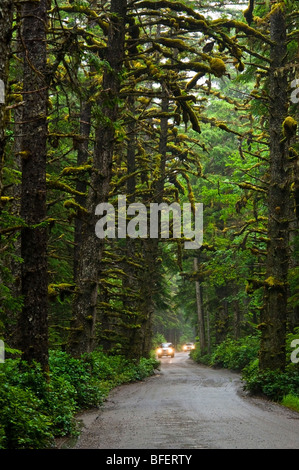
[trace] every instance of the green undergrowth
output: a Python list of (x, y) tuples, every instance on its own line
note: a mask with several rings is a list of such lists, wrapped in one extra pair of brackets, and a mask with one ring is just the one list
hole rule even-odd
[(274, 370), (268, 370), (264, 371), (260, 370), (258, 357), (259, 349), (259, 335), (252, 335), (236, 340), (228, 338), (216, 347), (211, 354), (202, 355), (198, 346), (196, 350), (191, 352), (191, 356), (196, 362), (205, 364), (212, 367), (221, 367), (240, 372), (244, 386), (244, 389), (255, 395), (261, 395), (299, 412), (299, 363), (292, 362), (291, 357), (292, 351), (295, 350), (291, 346), (293, 340), (299, 337), (299, 331), (295, 331), (294, 333), (287, 336), (286, 353), (286, 366), (284, 371)]
[(289, 394), (283, 397), (281, 404), (297, 412), (299, 412), (299, 397)]
[(20, 359), (7, 359), (0, 367), (0, 449), (39, 449), (53, 447), (56, 437), (71, 435), (76, 436), (79, 432), (75, 416), (79, 411), (101, 406), (112, 389), (121, 384), (141, 380), (148, 376), (152, 375), (159, 364), (154, 358), (148, 359), (142, 358), (138, 361), (130, 361), (121, 356), (109, 356), (100, 351), (95, 351), (89, 354), (84, 354), (80, 359), (76, 359), (61, 351), (51, 351), (49, 359), (49, 377), (46, 379), (39, 364), (30, 365)]
[(191, 357), (197, 362), (203, 363), (209, 366), (227, 368), (233, 370), (240, 371), (257, 358), (259, 347), (259, 338), (256, 336), (248, 336), (238, 340), (228, 338), (216, 347), (211, 354), (201, 355), (200, 348), (198, 347), (191, 353)]

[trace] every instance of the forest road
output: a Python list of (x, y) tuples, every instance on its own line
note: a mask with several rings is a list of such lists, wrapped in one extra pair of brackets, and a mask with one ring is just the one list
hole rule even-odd
[(189, 358), (188, 353), (177, 353), (174, 358), (161, 358), (161, 369), (154, 375), (141, 382), (120, 386), (111, 393), (103, 409), (82, 414), (85, 425), (74, 449), (255, 449), (299, 449), (299, 414), (283, 407), (263, 399), (250, 397), (243, 393), (239, 374), (226, 370), (216, 370), (197, 364)]

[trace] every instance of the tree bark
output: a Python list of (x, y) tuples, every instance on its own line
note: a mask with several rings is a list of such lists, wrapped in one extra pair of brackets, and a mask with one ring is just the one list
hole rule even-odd
[(46, 369), (48, 360), (48, 307), (47, 297), (48, 293), (47, 270), (47, 228), (42, 225), (46, 217), (46, 169), (47, 111), (46, 52), (47, 0), (25, 2), (22, 7), (21, 38), (24, 50), (23, 87), (23, 99), (25, 103), (23, 110), (21, 130), (22, 182), (21, 207), (21, 215), (26, 225), (21, 231), (22, 284), (23, 307), (19, 322), (20, 344), (24, 359), (30, 361), (34, 360), (42, 364)]
[(1, 4), (0, 21), (0, 197), (2, 194), (2, 173), (4, 162), (5, 133), (5, 106), (8, 75), (8, 70), (10, 47), (10, 45), (13, 12), (13, 4), (12, 0), (2, 0)]
[[(202, 299), (200, 285), (199, 281), (195, 281), (196, 293), (196, 300), (197, 310), (198, 324), (199, 334), (200, 346), (201, 354), (205, 354), (204, 353), (206, 349), (206, 335), (205, 330), (204, 315), (202, 305)], [(197, 258), (194, 258), (193, 262), (194, 266), (194, 271), (198, 273), (198, 262)]]
[(269, 241), (267, 249), (265, 288), (264, 289), (264, 302), (260, 325), (261, 331), (260, 366), (261, 370), (272, 369), (283, 369), (285, 365), (285, 344), (287, 309), (287, 282), (289, 253), (288, 248), (289, 222), (289, 185), (287, 167), (287, 158), (288, 142), (284, 140), (282, 132), (282, 125), (287, 115), (288, 100), (287, 91), (287, 78), (285, 66), (285, 62), (287, 55), (286, 28), (285, 17), (283, 6), (277, 6), (270, 16), (270, 35), (274, 44), (271, 48), (271, 63), (269, 75), (269, 93), (270, 97), (269, 118), (270, 146), (270, 177), (268, 195), (268, 235)]
[[(91, 125), (91, 103), (86, 103), (83, 99), (81, 102), (80, 117), (80, 136), (84, 139), (79, 144), (77, 156), (77, 165), (80, 166), (86, 164), (88, 159), (88, 140), (90, 135)], [(73, 268), (74, 276), (74, 281), (76, 284), (77, 277), (78, 267), (80, 252), (80, 248), (82, 241), (82, 227), (83, 223), (81, 218), (75, 218), (74, 237), (74, 264)], [(87, 185), (85, 181), (78, 180), (76, 184), (76, 190), (81, 193), (85, 193), (87, 190)], [(77, 204), (78, 204), (82, 207), (86, 208), (86, 200), (85, 196), (77, 195), (75, 199)]]
[[(145, 357), (149, 357), (151, 348), (152, 334), (152, 325), (155, 306), (154, 303), (154, 298), (156, 291), (156, 286), (158, 275), (158, 271), (160, 267), (157, 261), (159, 250), (159, 238), (148, 238), (143, 241), (143, 251), (144, 269), (141, 284), (141, 290), (143, 301), (141, 305), (142, 316), (141, 325), (139, 332), (141, 348), (140, 355)], [(158, 180), (154, 182), (153, 200), (157, 203), (162, 203), (164, 196), (165, 173), (167, 156), (168, 128), (168, 118), (162, 116), (160, 124), (159, 153), (161, 157)], [(164, 84), (162, 84), (163, 96), (161, 102), (161, 112), (167, 112), (169, 107), (169, 101)], [(161, 214), (159, 213), (158, 225), (160, 228), (161, 218)]]
[(102, 91), (98, 106), (100, 115), (95, 137), (95, 144), (93, 164), (90, 186), (86, 207), (89, 213), (86, 217), (82, 230), (82, 240), (77, 268), (77, 280), (76, 291), (73, 308), (73, 316), (69, 341), (69, 349), (72, 354), (77, 355), (91, 351), (95, 345), (95, 331), (97, 315), (97, 306), (99, 282), (99, 270), (105, 241), (96, 238), (95, 231), (96, 222), (95, 209), (100, 202), (108, 202), (109, 188), (112, 170), (112, 160), (115, 141), (115, 123), (119, 117), (118, 113), (119, 109), (117, 101), (120, 88), (120, 74), (123, 65), (126, 15), (126, 0), (112, 0), (111, 4), (107, 51), (107, 60), (109, 64), (103, 75)]

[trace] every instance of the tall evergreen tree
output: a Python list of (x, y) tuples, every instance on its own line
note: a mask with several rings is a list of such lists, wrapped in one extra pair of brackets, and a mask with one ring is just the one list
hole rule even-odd
[(82, 239), (77, 270), (77, 280), (76, 293), (74, 302), (72, 328), (70, 338), (70, 350), (76, 355), (93, 349), (95, 338), (95, 329), (97, 317), (97, 303), (98, 297), (100, 265), (104, 246), (103, 241), (95, 238), (95, 228), (97, 220), (95, 211), (98, 204), (107, 202), (111, 177), (113, 153), (115, 146), (115, 125), (119, 115), (118, 96), (120, 91), (121, 73), (123, 67), (126, 12), (127, 5), (125, 0), (111, 0), (108, 37), (106, 53), (107, 65), (103, 75), (102, 88), (98, 104), (99, 112), (97, 127), (95, 133), (95, 143), (92, 172), (86, 206), (88, 212), (82, 231)]
[(22, 5), (20, 38), (23, 46), (23, 99), (25, 103), (22, 115), (21, 137), (22, 177), (21, 214), (25, 225), (21, 232), (22, 280), (23, 307), (19, 321), (19, 348), (23, 351), (25, 360), (40, 362), (45, 369), (48, 362), (48, 294), (47, 251), (47, 232), (46, 219), (47, 215), (46, 198), (46, 167), (47, 145), (47, 102), (48, 94), (47, 71), (47, 10), (49, 6), (48, 0), (41, 0), (37, 2), (33, 1), (26, 2)]
[(271, 63), (269, 73), (269, 143), (270, 147), (269, 160), (269, 180), (267, 204), (268, 208), (268, 239), (266, 265), (264, 305), (262, 310), (260, 362), (261, 369), (283, 369), (285, 364), (285, 343), (287, 311), (289, 255), (290, 181), (288, 167), (288, 149), (291, 137), (295, 135), (294, 119), (288, 115), (288, 75), (286, 66), (287, 52), (287, 34), (285, 4), (278, 3), (272, 7), (270, 18), (270, 37), (272, 42), (270, 55)]
[(6, 95), (7, 97), (8, 73), (9, 57), (11, 46), (12, 27), (13, 9), (13, 4), (11, 0), (4, 0), (1, 5), (0, 20), (0, 197), (2, 194), (2, 174), (4, 163), (5, 132), (5, 107), (7, 103)]

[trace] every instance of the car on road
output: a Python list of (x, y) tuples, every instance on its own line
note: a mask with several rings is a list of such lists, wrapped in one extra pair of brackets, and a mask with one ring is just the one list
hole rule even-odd
[(195, 349), (195, 347), (194, 343), (190, 342), (186, 343), (183, 347), (183, 351), (185, 352), (190, 351)]
[(175, 351), (175, 349), (172, 343), (163, 343), (158, 347), (157, 351), (157, 355), (159, 359), (160, 358), (163, 356), (169, 356), (174, 357)]

